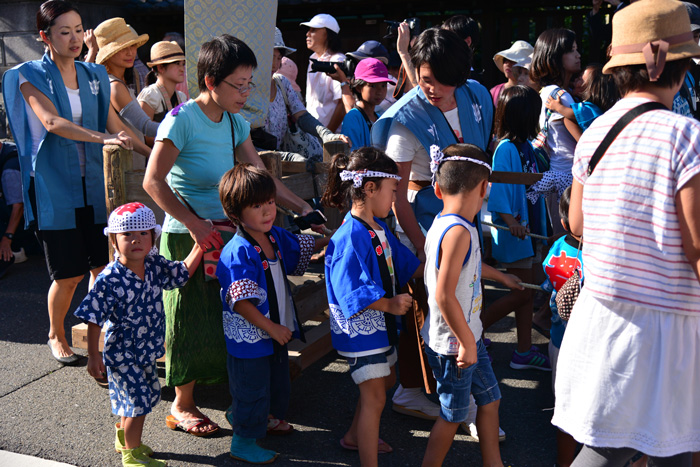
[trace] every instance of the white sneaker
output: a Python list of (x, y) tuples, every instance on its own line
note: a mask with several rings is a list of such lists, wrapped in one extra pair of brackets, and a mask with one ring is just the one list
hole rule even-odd
[(27, 261), (27, 256), (23, 248), (21, 248), (19, 252), (14, 252), (13, 250), (13, 254), (15, 258), (15, 264), (21, 263)]
[[(475, 423), (471, 423), (463, 422), (461, 425), (462, 429), (466, 432), (473, 438), (478, 441), (479, 439), (477, 429)], [(499, 425), (499, 442), (505, 441), (506, 435)]]
[(396, 412), (406, 415), (429, 420), (436, 420), (440, 413), (440, 406), (432, 402), (426, 397), (421, 388), (411, 388), (407, 389), (399, 385), (392, 399), (392, 409)]

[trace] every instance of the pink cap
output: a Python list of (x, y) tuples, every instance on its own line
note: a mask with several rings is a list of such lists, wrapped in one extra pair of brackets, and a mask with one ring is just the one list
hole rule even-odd
[(280, 68), (275, 72), (286, 77), (291, 83), (292, 87), (295, 91), (300, 92), (301, 90), (299, 86), (296, 81), (298, 74), (298, 68), (294, 62), (286, 57), (282, 57)]
[(354, 78), (362, 80), (368, 83), (375, 83), (386, 82), (395, 85), (395, 83), (388, 76), (388, 71), (386, 65), (376, 58), (367, 58), (360, 61), (355, 69)]

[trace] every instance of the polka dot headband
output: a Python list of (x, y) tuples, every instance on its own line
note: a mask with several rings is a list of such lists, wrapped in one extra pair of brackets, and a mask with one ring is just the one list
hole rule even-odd
[(161, 232), (161, 226), (156, 224), (155, 216), (152, 210), (145, 205), (139, 202), (132, 202), (118, 207), (109, 215), (108, 225), (104, 230), (104, 234), (113, 233), (119, 233), (139, 231), (146, 231), (154, 229), (157, 237)]
[(448, 156), (447, 158), (437, 145), (431, 145), (430, 150), (430, 154), (431, 160), (430, 167), (432, 174), (432, 184), (435, 185), (436, 176), (439, 166), (442, 162), (449, 161), (467, 161), (486, 167), (492, 174), (492, 169), (490, 165), (483, 161), (469, 157), (457, 156)]
[(342, 181), (348, 181), (352, 180), (354, 188), (360, 188), (362, 185), (362, 181), (364, 177), (371, 178), (392, 178), (400, 181), (401, 177), (397, 175), (393, 174), (389, 174), (384, 172), (374, 171), (363, 169), (364, 170), (354, 171), (344, 170), (340, 173), (340, 177)]

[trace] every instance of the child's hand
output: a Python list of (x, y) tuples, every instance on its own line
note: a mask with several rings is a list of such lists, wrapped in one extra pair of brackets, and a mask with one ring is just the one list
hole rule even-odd
[(529, 229), (526, 227), (516, 223), (514, 223), (509, 227), (510, 231), (511, 235), (512, 235), (522, 240), (523, 239), (529, 234)]
[(553, 99), (550, 95), (547, 100), (545, 104), (545, 107), (558, 113), (561, 109), (565, 107), (561, 102), (561, 100), (559, 96), (555, 96)]
[(277, 342), (281, 345), (285, 345), (291, 340), (292, 336), (292, 332), (285, 326), (276, 323), (272, 323), (272, 327), (268, 330), (268, 334)]
[(503, 278), (500, 281), (501, 283), (511, 289), (520, 290), (524, 290), (524, 288), (521, 284), (522, 281), (516, 276), (512, 274), (503, 274)]
[(106, 369), (102, 359), (99, 355), (94, 356), (88, 356), (88, 360), (87, 369), (88, 373), (95, 379), (102, 379), (106, 377)]
[(477, 349), (475, 344), (470, 345), (466, 347), (460, 345), (456, 361), (459, 368), (466, 368), (476, 363), (478, 359), (477, 354)]
[(395, 296), (389, 299), (389, 304), (387, 312), (394, 315), (405, 315), (408, 310), (412, 305), (412, 297), (408, 293), (404, 293)]

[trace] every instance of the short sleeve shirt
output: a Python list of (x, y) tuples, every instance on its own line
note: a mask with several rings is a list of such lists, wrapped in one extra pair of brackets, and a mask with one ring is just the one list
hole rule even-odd
[[(199, 216), (206, 219), (218, 220), (226, 218), (219, 197), (218, 188), (221, 177), (234, 166), (234, 162), (231, 123), (233, 123), (236, 147), (246, 140), (250, 132), (250, 124), (237, 114), (224, 113), (221, 122), (214, 122), (207, 117), (193, 99), (169, 112), (159, 127), (156, 141), (170, 140), (180, 152), (166, 179), (169, 185), (185, 198)], [(173, 233), (187, 233), (185, 226), (167, 214), (162, 230)]]

